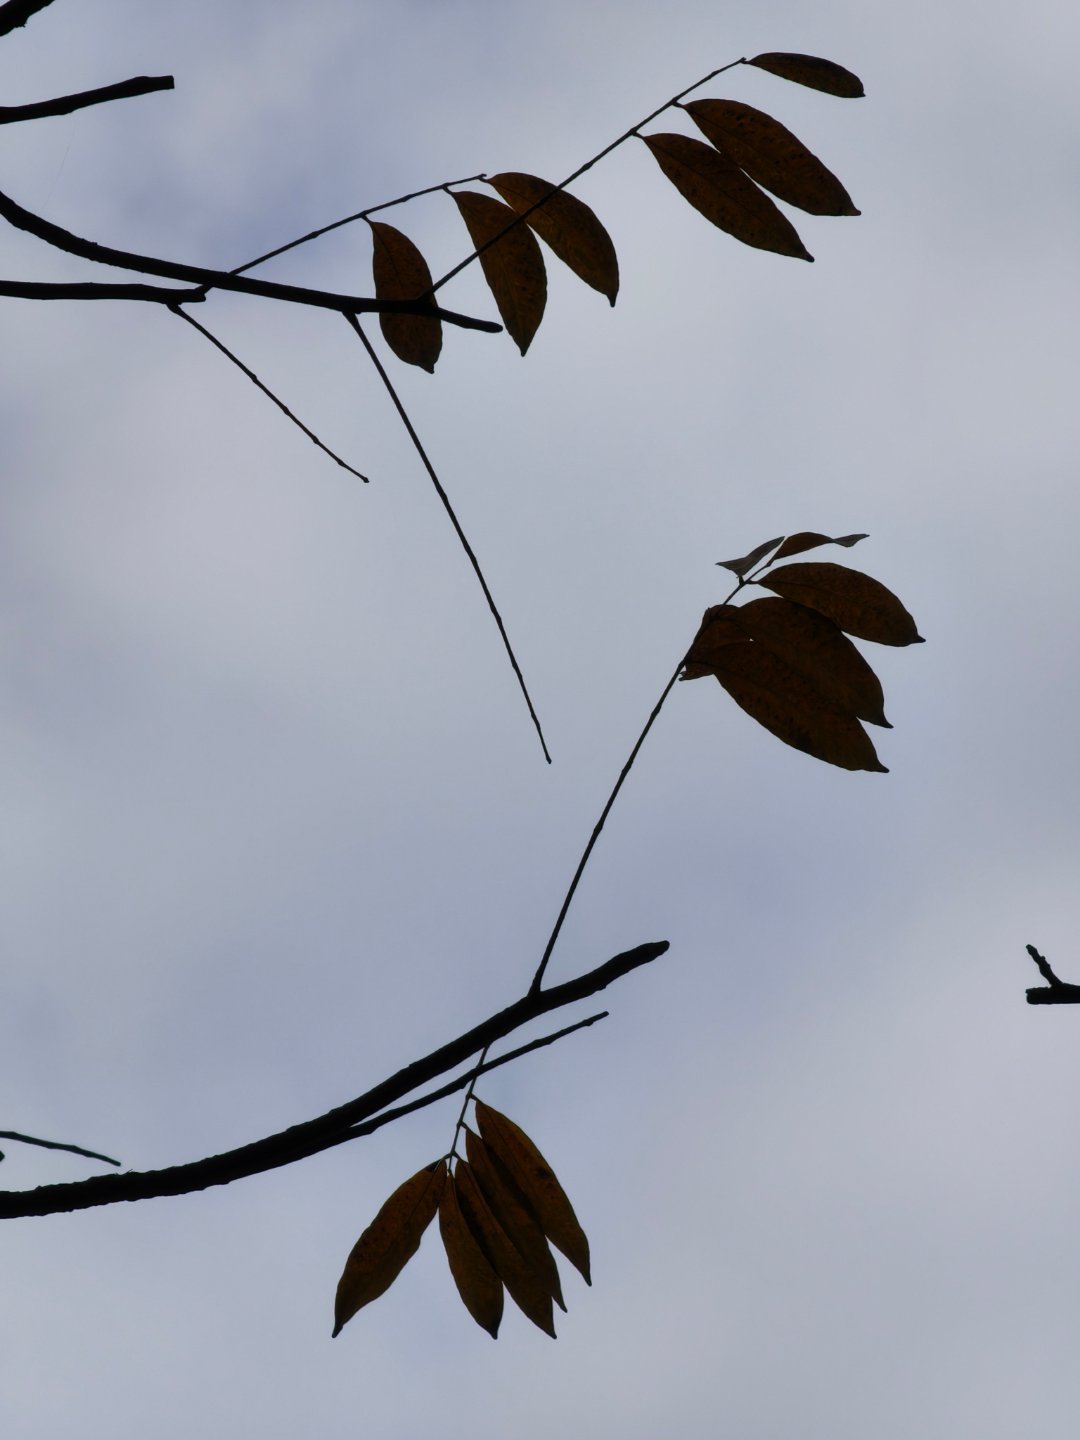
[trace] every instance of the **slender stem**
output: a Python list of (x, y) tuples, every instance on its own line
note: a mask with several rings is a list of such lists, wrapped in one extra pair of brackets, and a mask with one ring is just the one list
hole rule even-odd
[(254, 385), (274, 403), (291, 422), (295, 425), (320, 449), (339, 465), (364, 483), (369, 483), (368, 478), (349, 464), (331, 449), (289, 409), (287, 405), (243, 362), (206, 328), (176, 305), (169, 308), (200, 333), (234, 364)]
[(140, 76), (87, 91), (69, 94), (44, 101), (12, 106), (0, 106), (0, 124), (14, 123), (68, 114), (80, 109), (121, 99), (131, 98), (174, 88), (173, 76), (146, 77)]
[(427, 293), (431, 296), (497, 242), (510, 230), (527, 219), (531, 213), (549, 200), (551, 195), (565, 189), (623, 143), (636, 136), (642, 127), (654, 120), (668, 109), (677, 106), (684, 97), (720, 74), (746, 62), (745, 57), (739, 59), (713, 70), (668, 100), (621, 135), (573, 172), (550, 192), (525, 210), (517, 213), (512, 221), (435, 282)]
[(80, 1146), (47, 1140), (12, 1131), (0, 1131), (0, 1139), (10, 1140), (37, 1147), (67, 1152), (84, 1157), (101, 1161), (108, 1164), (119, 1167), (121, 1162), (113, 1158)]
[(386, 390), (424, 466), (480, 585), (490, 611), (494, 619), (541, 745), (545, 760), (550, 764), (551, 759), (541, 725), (527, 688), (522, 671), (512, 648), (505, 626), (472, 547), (463, 530), (447, 494), (389, 377), (355, 315), (346, 313), (346, 319), (360, 339)]

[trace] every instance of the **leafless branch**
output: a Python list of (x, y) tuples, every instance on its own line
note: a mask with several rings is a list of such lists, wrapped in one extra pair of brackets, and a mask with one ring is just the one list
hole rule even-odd
[(174, 88), (173, 76), (148, 77), (142, 75), (106, 86), (53, 98), (49, 100), (14, 106), (0, 106), (0, 124), (8, 124), (68, 114), (80, 109), (117, 100), (136, 97)]
[(16, 28), (24, 26), (31, 17), (51, 4), (53, 0), (9, 0), (0, 6), (0, 38)]
[(138, 283), (112, 284), (89, 282), (67, 283), (15, 281), (0, 281), (0, 295), (37, 301), (46, 300), (126, 300), (163, 303), (171, 306), (199, 302), (207, 298), (205, 289), (181, 289), (174, 287), (161, 287)]
[(97, 1160), (118, 1167), (121, 1162), (103, 1154), (75, 1145), (46, 1140), (12, 1131), (0, 1131), (0, 1139), (10, 1140), (42, 1148), (62, 1151)]
[(1031, 987), (1026, 990), (1027, 1003), (1034, 1005), (1080, 1004), (1080, 985), (1062, 981), (1056, 975), (1045, 958), (1038, 952), (1034, 946), (1029, 944), (1026, 949), (1043, 977), (1047, 982), (1046, 987)]

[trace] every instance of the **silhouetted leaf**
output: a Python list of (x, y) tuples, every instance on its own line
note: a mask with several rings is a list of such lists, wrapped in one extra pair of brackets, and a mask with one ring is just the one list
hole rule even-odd
[(777, 596), (753, 600), (735, 610), (737, 623), (754, 642), (763, 644), (794, 670), (809, 680), (830, 703), (862, 720), (891, 729), (883, 711), (883, 693), (879, 680), (863, 656), (836, 624), (815, 610)]
[(705, 613), (698, 631), (687, 654), (681, 679), (689, 680), (714, 674), (714, 656), (719, 648), (733, 644), (747, 644), (751, 640), (739, 622), (739, 608), (726, 603), (709, 608)]
[(782, 596), (820, 612), (851, 635), (889, 645), (900, 646), (921, 642), (913, 619), (896, 596), (878, 581), (860, 572), (829, 562), (796, 562), (768, 572), (756, 582)]
[(334, 1337), (355, 1313), (387, 1290), (419, 1247), (422, 1235), (437, 1211), (447, 1174), (445, 1161), (440, 1162), (417, 1173), (394, 1191), (362, 1234), (350, 1253), (338, 1284), (335, 1305)]
[(843, 98), (862, 98), (865, 93), (861, 80), (851, 72), (834, 62), (818, 57), (794, 53), (778, 52), (766, 52), (755, 57), (747, 63), (790, 81)]
[(720, 566), (733, 571), (741, 579), (784, 539), (777, 537), (756, 547), (744, 557), (715, 563)]
[(686, 199), (715, 225), (750, 246), (809, 261), (813, 260), (790, 222), (768, 197), (735, 164), (709, 145), (676, 132), (641, 137), (650, 149), (664, 173)]
[[(383, 222), (369, 221), (373, 237), (373, 272), (376, 297), (382, 299), (415, 299), (425, 294), (431, 287), (432, 277), (424, 257), (409, 238), (394, 227)], [(432, 372), (442, 348), (442, 327), (438, 317), (380, 314), (379, 319), (385, 341), (398, 359)]]
[(455, 1166), (454, 1181), (462, 1213), (495, 1273), (504, 1284), (510, 1296), (528, 1318), (552, 1338), (556, 1338), (553, 1319), (552, 1298), (543, 1281), (532, 1271), (527, 1262), (510, 1240), (491, 1211), (467, 1162), (459, 1160)]
[(834, 544), (849, 548), (863, 539), (868, 538), (867, 534), (857, 534), (840, 537), (830, 537), (814, 532), (800, 532), (786, 538), (773, 557), (773, 563), (780, 559), (826, 544)]
[(751, 716), (782, 741), (814, 757), (846, 769), (885, 772), (868, 736), (855, 717), (828, 702), (814, 684), (785, 663), (776, 653), (760, 643), (727, 646), (716, 653), (713, 672), (727, 693)]
[(506, 1169), (535, 1215), (547, 1237), (579, 1271), (587, 1283), (591, 1284), (588, 1242), (569, 1201), (551, 1168), (530, 1139), (517, 1125), (499, 1112), (477, 1100), (475, 1106), (476, 1116), (482, 1138)]
[[(526, 222), (550, 247), (557, 256), (584, 282), (605, 295), (614, 306), (619, 286), (618, 260), (610, 236), (589, 206), (577, 198), (536, 177), (518, 172), (504, 172), (490, 177), (486, 180), (519, 215), (531, 210)], [(546, 202), (534, 211), (530, 208), (542, 200)]]
[(504, 1304), (504, 1288), (468, 1225), (461, 1211), (455, 1183), (444, 1185), (439, 1210), (440, 1231), (452, 1275), (463, 1303), (476, 1322), (496, 1339)]
[(701, 99), (686, 103), (683, 107), (712, 144), (759, 184), (784, 201), (815, 215), (855, 216), (859, 214), (845, 188), (835, 175), (788, 130), (769, 115), (748, 105), (725, 99)]
[(537, 241), (526, 224), (516, 224), (516, 211), (501, 202), (478, 192), (456, 191), (451, 193), (467, 227), (474, 247), (479, 250), (509, 226), (514, 227), (480, 254), (480, 263), (507, 331), (524, 355), (542, 319), (546, 303), (547, 283), (543, 257)]
[(541, 1227), (508, 1173), (479, 1136), (466, 1127), (466, 1154), (474, 1176), (494, 1216), (529, 1267), (544, 1283), (556, 1304), (565, 1311), (558, 1270)]

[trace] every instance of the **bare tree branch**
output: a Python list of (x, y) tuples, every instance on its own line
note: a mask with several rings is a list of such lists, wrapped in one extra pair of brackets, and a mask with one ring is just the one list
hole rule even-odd
[(0, 106), (0, 125), (63, 115), (84, 108), (121, 99), (132, 98), (159, 91), (173, 89), (175, 83), (172, 76), (149, 77), (141, 76), (83, 92), (77, 92), (49, 100), (14, 106)]
[(318, 1117), (222, 1154), (159, 1170), (93, 1177), (79, 1182), (39, 1187), (33, 1190), (0, 1192), (0, 1219), (63, 1213), (107, 1204), (190, 1193), (288, 1165), (344, 1141), (347, 1132), (375, 1116), (429, 1082), (466, 1061), (477, 1052), (536, 1018), (593, 994), (641, 966), (651, 963), (667, 951), (668, 941), (647, 943), (618, 955), (585, 974), (550, 989), (530, 993), (424, 1057), (417, 1059), (354, 1099)]
[(127, 300), (163, 303), (171, 306), (205, 301), (206, 289), (181, 289), (174, 287), (162, 287), (139, 283), (111, 284), (89, 282), (67, 283), (15, 281), (0, 281), (0, 295), (37, 301), (46, 300)]
[(43, 1148), (63, 1151), (92, 1159), (100, 1160), (114, 1166), (119, 1166), (121, 1162), (103, 1154), (76, 1145), (57, 1142), (30, 1136), (15, 1131), (0, 1131), (0, 1139), (13, 1140), (22, 1143)]
[(1039, 953), (1034, 946), (1029, 944), (1026, 948), (1042, 976), (1048, 982), (1046, 987), (1031, 987), (1026, 990), (1027, 1003), (1034, 1005), (1080, 1004), (1080, 984), (1073, 984), (1060, 980), (1053, 971), (1044, 956)]
[(24, 26), (31, 17), (51, 4), (53, 0), (7, 0), (7, 3), (0, 5), (0, 38), (16, 28)]
[(26, 210), (0, 191), (0, 217), (56, 248), (95, 262), (190, 283), (209, 289), (222, 289), (349, 314), (360, 313), (420, 314), (439, 318), (445, 323), (488, 333), (500, 333), (502, 328), (498, 323), (442, 309), (425, 300), (382, 300), (370, 297), (358, 297), (274, 282), (128, 252), (84, 239)]

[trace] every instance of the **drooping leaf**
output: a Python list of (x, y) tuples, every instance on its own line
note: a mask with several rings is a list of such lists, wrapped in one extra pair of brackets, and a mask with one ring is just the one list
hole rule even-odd
[[(619, 286), (618, 262), (611, 237), (589, 206), (576, 197), (534, 176), (518, 172), (505, 172), (487, 177), (487, 181), (519, 216), (530, 210), (526, 223), (546, 242), (557, 256), (584, 282), (607, 297), (611, 305), (615, 304)], [(544, 203), (536, 209), (531, 208), (543, 199)]]
[(542, 1280), (533, 1272), (524, 1258), (509, 1239), (490, 1209), (467, 1162), (459, 1160), (455, 1166), (454, 1181), (462, 1213), (491, 1266), (516, 1304), (529, 1319), (552, 1338), (556, 1338), (551, 1295)]
[(777, 537), (756, 547), (746, 555), (739, 558), (715, 563), (720, 566), (733, 571), (741, 579), (782, 541), (784, 537)]
[(836, 624), (817, 611), (777, 596), (754, 600), (734, 610), (738, 624), (753, 641), (771, 650), (791, 668), (810, 681), (830, 703), (862, 720), (891, 729), (884, 713), (882, 689), (879, 680), (863, 656)]
[(763, 644), (733, 645), (717, 652), (713, 671), (720, 683), (739, 706), (782, 741), (814, 757), (846, 769), (885, 772), (869, 738), (853, 714), (829, 703), (816, 686)]
[(587, 1283), (591, 1284), (588, 1241), (568, 1199), (553, 1171), (532, 1141), (515, 1123), (477, 1099), (475, 1106), (476, 1117), (483, 1140), (502, 1163), (535, 1215), (547, 1237), (579, 1271)]
[[(546, 303), (547, 286), (545, 265), (538, 243), (526, 224), (516, 224), (517, 214), (512, 208), (489, 196), (471, 191), (453, 191), (452, 196), (466, 225), (475, 249), (481, 250), (480, 263), (507, 331), (524, 356), (542, 319)], [(500, 239), (489, 245), (491, 240), (505, 230)]]
[(386, 1291), (419, 1247), (422, 1235), (437, 1211), (447, 1175), (446, 1162), (441, 1161), (417, 1173), (395, 1190), (357, 1241), (349, 1255), (337, 1287), (333, 1336), (337, 1335), (354, 1314)]
[(818, 611), (829, 618), (850, 635), (894, 646), (903, 646), (921, 642), (914, 620), (896, 596), (883, 585), (868, 575), (831, 562), (797, 562), (766, 573), (756, 582), (785, 598)]
[(834, 544), (849, 548), (863, 539), (868, 538), (867, 534), (856, 534), (839, 537), (831, 537), (815, 532), (799, 532), (786, 538), (773, 557), (773, 562), (826, 544)]
[[(415, 299), (425, 294), (431, 287), (432, 277), (425, 259), (411, 240), (396, 228), (383, 222), (369, 221), (373, 237), (373, 273), (376, 297), (380, 299)], [(436, 316), (380, 314), (380, 325), (386, 342), (395, 355), (405, 362), (433, 372), (442, 344), (442, 325)]]
[(541, 1227), (508, 1173), (478, 1135), (466, 1126), (466, 1154), (474, 1176), (494, 1216), (533, 1272), (541, 1278), (556, 1304), (565, 1311), (558, 1269)]
[(503, 1312), (504, 1300), (504, 1285), (495, 1273), (462, 1214), (455, 1183), (444, 1185), (439, 1210), (440, 1230), (450, 1269), (461, 1299), (476, 1322), (496, 1339)]
[(740, 608), (726, 603), (709, 608), (705, 613), (698, 631), (685, 658), (681, 679), (689, 680), (714, 674), (714, 655), (719, 648), (733, 644), (747, 644), (751, 640), (739, 622)]
[(751, 59), (748, 63), (787, 80), (842, 98), (862, 98), (865, 94), (863, 84), (856, 75), (834, 62), (818, 57), (795, 53), (779, 52), (766, 52)]
[(769, 115), (748, 105), (725, 99), (698, 99), (683, 106), (709, 141), (756, 182), (784, 201), (815, 215), (853, 216), (860, 214), (840, 180), (788, 130)]
[(733, 162), (705, 143), (677, 133), (642, 136), (666, 176), (689, 202), (715, 225), (750, 246), (809, 261), (813, 260), (790, 222), (769, 198)]

